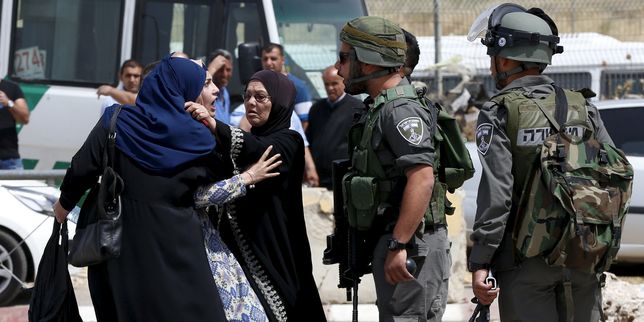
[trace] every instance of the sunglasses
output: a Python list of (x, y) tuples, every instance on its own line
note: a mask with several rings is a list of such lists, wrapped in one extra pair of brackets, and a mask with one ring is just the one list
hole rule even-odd
[(339, 61), (342, 65), (343, 64), (351, 57), (351, 52), (339, 52), (338, 55)]

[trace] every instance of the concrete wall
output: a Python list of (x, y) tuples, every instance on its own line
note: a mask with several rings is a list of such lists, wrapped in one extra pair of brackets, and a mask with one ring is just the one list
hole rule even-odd
[[(308, 234), (311, 245), (314, 275), (324, 304), (346, 303), (346, 294), (344, 289), (338, 289), (338, 265), (322, 265), (322, 258), (323, 252), (326, 247), (326, 236), (332, 233), (334, 225), (333, 218), (333, 193), (323, 188), (303, 188), (304, 211)], [(457, 208), (457, 212), (452, 216), (448, 217), (449, 235), (452, 245), (452, 275), (449, 288), (450, 292), (448, 302), (453, 303), (461, 303), (465, 301), (464, 286), (463, 282), (466, 271), (466, 262), (465, 224), (460, 205), (463, 198), (463, 192), (457, 191), (454, 195), (450, 195), (449, 198)], [(372, 275), (365, 275), (359, 286), (359, 303), (375, 303), (376, 295)]]

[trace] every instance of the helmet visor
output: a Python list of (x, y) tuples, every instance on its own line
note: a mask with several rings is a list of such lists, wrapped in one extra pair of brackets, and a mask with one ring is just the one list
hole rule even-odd
[(467, 37), (468, 41), (472, 42), (478, 38), (484, 38), (489, 27), (495, 27), (501, 24), (501, 20), (505, 14), (512, 12), (524, 12), (527, 10), (519, 5), (511, 3), (506, 3), (498, 5), (493, 5), (487, 9), (477, 17), (471, 27)]
[(467, 36), (467, 40), (471, 42), (475, 41), (478, 38), (483, 38), (487, 32), (489, 19), (493, 11), (500, 5), (496, 4), (491, 6), (480, 14), (474, 21), (470, 28)]

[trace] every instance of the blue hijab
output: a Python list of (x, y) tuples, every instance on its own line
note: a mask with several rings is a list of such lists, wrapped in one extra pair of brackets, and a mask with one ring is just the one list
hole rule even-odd
[[(116, 145), (119, 150), (127, 155), (142, 167), (155, 173), (168, 173), (183, 164), (208, 154), (215, 147), (215, 141), (209, 130), (201, 123), (196, 121), (184, 109), (184, 102), (195, 101), (201, 93), (205, 80), (205, 69), (189, 59), (181, 58), (172, 58), (168, 54), (144, 80), (134, 106), (128, 105), (123, 106), (116, 124)], [(104, 126), (108, 128), (111, 117), (114, 111), (114, 105), (105, 111), (102, 121)]]

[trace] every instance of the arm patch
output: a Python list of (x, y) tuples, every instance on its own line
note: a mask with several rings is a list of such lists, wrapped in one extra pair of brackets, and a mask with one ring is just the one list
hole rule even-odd
[(491, 142), (493, 138), (493, 125), (490, 123), (484, 123), (477, 126), (476, 138), (476, 142), (478, 151), (483, 155), (485, 155), (489, 149)]
[(420, 117), (407, 117), (399, 122), (396, 127), (398, 131), (403, 138), (410, 143), (414, 145), (419, 145), (422, 140), (424, 132), (424, 127), (422, 121)]

